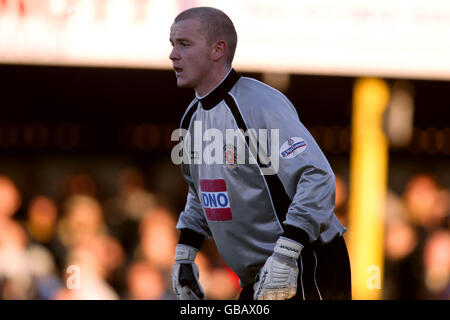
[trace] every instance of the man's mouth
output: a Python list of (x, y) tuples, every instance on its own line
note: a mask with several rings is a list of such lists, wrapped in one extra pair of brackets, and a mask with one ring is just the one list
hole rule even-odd
[(175, 72), (178, 74), (182, 72), (184, 70), (182, 68), (178, 67), (174, 67)]

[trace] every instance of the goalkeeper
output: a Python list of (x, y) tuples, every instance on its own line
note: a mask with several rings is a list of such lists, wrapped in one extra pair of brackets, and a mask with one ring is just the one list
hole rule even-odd
[[(185, 10), (175, 18), (170, 31), (170, 41), (173, 47), (170, 55), (178, 87), (195, 89), (195, 96), (181, 120), (181, 128), (189, 133), (179, 144), (183, 157), (181, 164), (182, 173), (189, 187), (185, 209), (180, 214), (177, 224), (180, 235), (172, 274), (173, 288), (179, 299), (204, 299), (205, 295), (198, 279), (198, 269), (194, 261), (203, 241), (212, 237), (222, 257), (239, 278), (242, 289), (239, 299), (303, 299), (351, 299), (350, 270), (349, 258), (343, 235), (345, 228), (341, 225), (334, 212), (335, 181), (331, 167), (314, 139), (300, 121), (295, 108), (283, 94), (267, 85), (254, 79), (239, 76), (231, 66), (237, 43), (237, 36), (232, 21), (221, 11), (207, 6)], [(216, 141), (219, 136), (226, 137), (230, 129), (236, 133), (233, 143)], [(249, 132), (268, 133), (257, 139), (263, 153), (255, 152), (255, 139)], [(208, 153), (206, 148), (219, 143), (220, 147)], [(204, 158), (205, 154), (215, 160)]]

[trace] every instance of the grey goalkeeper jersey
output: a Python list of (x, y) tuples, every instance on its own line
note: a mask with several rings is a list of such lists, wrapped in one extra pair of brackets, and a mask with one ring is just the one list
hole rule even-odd
[(182, 173), (189, 186), (186, 205), (179, 217), (177, 229), (189, 229), (207, 238), (213, 237), (220, 254), (244, 285), (254, 282), (256, 274), (273, 251), (277, 239), (286, 233), (286, 228), (300, 231), (304, 236), (304, 241), (328, 243), (338, 235), (342, 235), (345, 231), (334, 213), (335, 179), (330, 165), (312, 136), (300, 121), (295, 108), (283, 94), (271, 87), (254, 79), (240, 76), (232, 69), (222, 83), (204, 98), (192, 100), (182, 119), (181, 125), (188, 133), (180, 144), (184, 158)]

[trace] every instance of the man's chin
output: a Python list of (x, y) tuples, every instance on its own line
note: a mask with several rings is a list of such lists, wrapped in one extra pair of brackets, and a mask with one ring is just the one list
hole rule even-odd
[(179, 78), (177, 80), (177, 86), (180, 88), (192, 88), (192, 84), (191, 86), (190, 83)]

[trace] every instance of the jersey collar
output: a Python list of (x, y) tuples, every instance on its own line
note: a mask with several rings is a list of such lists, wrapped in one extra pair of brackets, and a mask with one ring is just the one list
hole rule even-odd
[(240, 77), (234, 69), (232, 69), (227, 76), (222, 82), (222, 83), (206, 96), (199, 99), (201, 103), (202, 108), (206, 110), (210, 110), (225, 98), (226, 94), (230, 91), (239, 79)]

